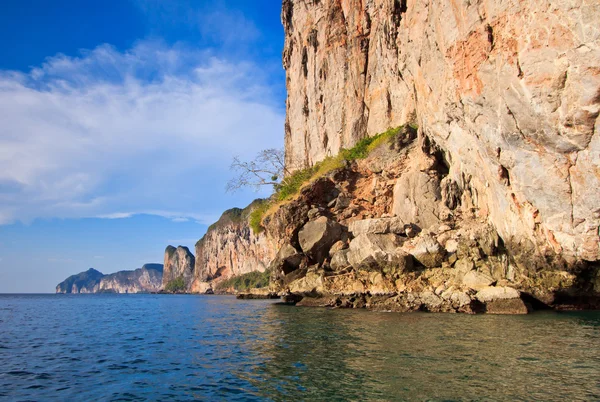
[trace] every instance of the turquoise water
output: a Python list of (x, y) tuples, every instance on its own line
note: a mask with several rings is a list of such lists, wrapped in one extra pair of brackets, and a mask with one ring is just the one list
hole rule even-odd
[(0, 295), (0, 400), (277, 400), (545, 400), (600, 400), (600, 313), (540, 313), (527, 316), (477, 316), (417, 313), (401, 314), (279, 306), (270, 301), (239, 301), (227, 296), (111, 295)]

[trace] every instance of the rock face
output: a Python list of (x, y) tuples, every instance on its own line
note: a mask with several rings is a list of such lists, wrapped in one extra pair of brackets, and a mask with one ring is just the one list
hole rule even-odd
[(168, 246), (165, 251), (163, 279), (162, 283), (164, 289), (170, 282), (182, 277), (185, 284), (186, 290), (190, 289), (192, 285), (194, 273), (195, 260), (194, 256), (187, 247), (179, 246), (176, 248), (172, 246)]
[(335, 221), (324, 216), (309, 222), (299, 231), (298, 236), (300, 246), (305, 254), (315, 262), (322, 262), (329, 253), (331, 246), (341, 238), (342, 232), (341, 226)]
[(157, 292), (162, 288), (163, 264), (145, 264), (143, 267), (133, 271), (120, 271), (113, 274), (105, 275), (95, 269), (91, 268), (87, 271), (74, 275), (57, 285), (56, 289), (56, 293), (142, 293)]
[[(544, 254), (548, 259), (541, 262), (535, 258), (540, 249), (519, 248), (504, 241), (488, 215), (475, 206), (474, 199), (482, 196), (468, 192), (456, 193), (456, 187), (449, 182), (450, 173), (439, 150), (427, 142), (412, 136), (405, 137), (401, 129), (396, 135), (373, 148), (367, 158), (347, 163), (306, 185), (296, 197), (282, 205), (263, 220), (266, 236), (283, 245), (270, 267), (274, 270), (270, 290), (288, 296), (286, 300), (304, 306), (348, 307), (401, 312), (416, 311), (510, 314), (525, 314), (533, 308), (548, 307), (559, 309), (586, 308), (600, 305), (600, 294), (596, 289), (600, 270), (595, 263), (583, 261), (572, 265), (565, 262), (560, 255)], [(408, 208), (398, 210), (398, 182), (410, 187), (411, 180), (403, 180), (404, 176), (414, 177), (417, 171), (433, 189), (440, 189), (436, 196), (423, 197), (425, 191), (406, 189), (401, 196)], [(386, 160), (384, 169), (376, 168), (380, 160)]]
[(242, 209), (237, 208), (226, 211), (216, 223), (210, 227), (202, 239), (197, 242), (195, 249), (196, 258), (194, 272), (194, 282), (192, 286), (192, 292), (207, 282), (216, 282), (254, 271), (264, 272), (277, 253), (277, 245), (273, 240), (266, 237), (264, 233), (255, 234), (249, 226), (248, 217), (251, 210), (263, 200), (257, 200), (246, 208)]
[(537, 269), (551, 259), (556, 267), (600, 260), (599, 236), (600, 212), (600, 31), (600, 3), (592, 1), (510, 0), (487, 1), (327, 0), (316, 1), (284, 0), (282, 14), (285, 36), (283, 63), (287, 73), (286, 162), (292, 168), (311, 165), (368, 136), (411, 121), (418, 123), (420, 141), (438, 155), (445, 167), (443, 183), (414, 167), (396, 181), (393, 211), (419, 226), (431, 226), (443, 220), (439, 210), (426, 207), (445, 197), (448, 206), (462, 201), (464, 207), (474, 208), (480, 218), (490, 221), (508, 248), (520, 249)]
[(291, 171), (308, 167), (391, 127), (404, 126), (368, 145), (366, 159), (334, 160), (339, 168), (329, 172), (320, 164), (318, 177), (305, 184), (294, 197), (271, 208), (262, 221), (264, 232), (254, 235), (248, 224), (248, 209), (227, 211), (197, 244), (193, 289), (233, 275), (271, 267), (271, 290), (285, 294), (286, 303), (399, 311), (526, 313), (532, 307), (587, 308), (600, 306), (600, 119), (600, 3), (591, 1), (511, 0), (486, 1), (346, 0), (283, 0), (282, 18), (285, 31), (283, 58), (288, 93), (285, 132), (286, 164)]

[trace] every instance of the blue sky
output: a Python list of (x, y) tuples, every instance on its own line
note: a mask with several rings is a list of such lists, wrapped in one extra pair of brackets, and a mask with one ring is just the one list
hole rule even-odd
[(282, 146), (285, 105), (285, 78), (280, 59), (284, 33), (280, 21), (280, 1), (107, 0), (100, 2), (73, 0), (3, 0), (0, 6), (0, 204), (0, 292), (52, 292), (56, 284), (70, 275), (93, 267), (105, 273), (137, 268), (147, 262), (161, 262), (167, 244), (192, 246), (225, 209), (248, 204), (254, 198), (269, 194), (244, 191), (234, 194), (224, 193), (225, 184), (232, 174), (228, 167), (234, 155), (250, 160), (260, 149)]

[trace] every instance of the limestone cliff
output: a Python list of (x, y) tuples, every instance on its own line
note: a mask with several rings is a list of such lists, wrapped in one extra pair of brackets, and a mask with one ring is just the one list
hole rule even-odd
[(536, 308), (600, 308), (600, 265), (584, 261), (573, 265), (565, 264), (560, 255), (545, 255), (546, 259), (537, 259), (534, 250), (520, 248), (505, 242), (487, 216), (474, 206), (477, 193), (460, 190), (448, 182), (449, 171), (439, 150), (423, 139), (418, 139), (415, 129), (405, 128), (379, 139), (366, 158), (346, 161), (342, 166), (314, 179), (302, 188), (297, 196), (285, 202), (262, 220), (267, 235), (284, 242), (270, 266), (272, 273), (271, 290), (285, 294), (288, 301), (308, 306), (352, 307), (402, 311), (525, 313)]
[[(452, 190), (459, 199), (466, 193), (478, 217), (492, 224), (509, 249), (530, 254), (536, 265), (572, 266), (585, 261), (599, 261), (600, 187), (600, 24), (600, 3), (596, 1), (550, 0), (447, 1), (385, 0), (284, 0), (282, 13), (285, 35), (283, 62), (287, 75), (286, 161), (290, 167), (307, 166), (354, 144), (361, 138), (410, 121), (418, 122), (420, 139), (433, 146), (448, 170), (442, 187)], [(394, 191), (410, 191), (411, 186), (425, 183), (399, 183)]]
[(217, 222), (209, 227), (206, 234), (197, 243), (195, 249), (196, 255), (194, 276), (195, 280), (191, 291), (203, 293), (208, 287), (207, 282), (217, 282), (235, 276), (257, 271), (263, 272), (275, 255), (277, 250), (276, 243), (272, 238), (267, 238), (264, 233), (254, 234), (248, 222), (248, 216), (251, 210), (263, 200), (258, 200), (244, 209), (235, 208), (225, 212)]
[(183, 246), (174, 247), (170, 245), (165, 249), (164, 262), (164, 268), (162, 281), (163, 289), (171, 282), (180, 278), (183, 280), (183, 290), (189, 291), (193, 281), (195, 258), (188, 248)]
[[(271, 270), (271, 290), (285, 294), (289, 302), (310, 305), (368, 308), (401, 311), (433, 311), (523, 313), (536, 308), (588, 308), (600, 306), (600, 137), (598, 133), (600, 106), (600, 3), (591, 1), (507, 0), (492, 1), (328, 0), (283, 0), (282, 19), (285, 31), (283, 58), (288, 93), (285, 132), (286, 165), (293, 171), (311, 167), (330, 156), (341, 155), (301, 174), (312, 176), (294, 196), (273, 204), (261, 223), (265, 231), (256, 235), (249, 229), (246, 210), (228, 211), (197, 245), (194, 288), (204, 288), (209, 281), (254, 270)], [(403, 125), (398, 131), (391, 130), (371, 143), (372, 135)]]
[(163, 266), (160, 264), (145, 264), (143, 267), (133, 271), (120, 271), (113, 274), (105, 275), (98, 271), (92, 268), (86, 271), (68, 278), (56, 286), (56, 293), (141, 293), (156, 292), (160, 290), (162, 285), (162, 276)]

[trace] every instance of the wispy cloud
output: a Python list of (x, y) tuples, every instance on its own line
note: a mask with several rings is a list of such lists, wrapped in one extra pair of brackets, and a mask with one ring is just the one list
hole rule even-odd
[(232, 155), (253, 156), (257, 150), (282, 143), (283, 113), (259, 67), (246, 62), (233, 62), (213, 57), (209, 52), (145, 41), (124, 53), (106, 45), (82, 53), (80, 57), (54, 56), (27, 74), (11, 71), (0, 71), (0, 218), (0, 224), (43, 217), (75, 218), (82, 217), (125, 218), (140, 213), (160, 215), (172, 219), (192, 219), (206, 224), (219, 217), (224, 202), (223, 185), (229, 175), (228, 166)]

